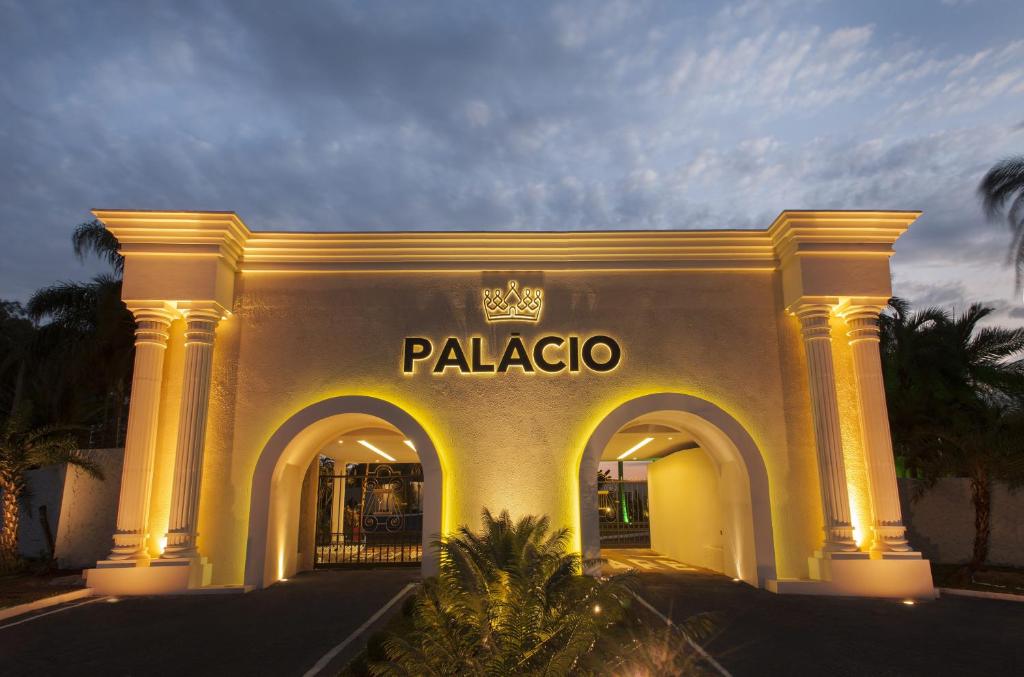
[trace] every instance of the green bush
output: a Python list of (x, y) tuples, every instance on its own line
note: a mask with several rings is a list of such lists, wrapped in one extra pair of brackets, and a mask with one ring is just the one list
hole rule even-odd
[(599, 578), (581, 575), (585, 564), (578, 553), (571, 552), (568, 530), (551, 531), (547, 517), (526, 516), (514, 522), (506, 510), (496, 518), (487, 510), (483, 511), (483, 530), (477, 534), (462, 526), (454, 536), (435, 542), (441, 556), (439, 576), (426, 580), (411, 600), (410, 615), (392, 626), (383, 644), (387, 660), (373, 660), (379, 649), (368, 651), (370, 671), (376, 675), (522, 675), (682, 674), (693, 661), (683, 639), (672, 629), (654, 631), (632, 608), (631, 574)]

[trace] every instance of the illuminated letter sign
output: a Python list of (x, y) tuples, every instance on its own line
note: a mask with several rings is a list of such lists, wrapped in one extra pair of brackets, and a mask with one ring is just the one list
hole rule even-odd
[[(622, 360), (622, 351), (616, 340), (607, 335), (594, 335), (589, 337), (548, 335), (529, 342), (518, 332), (511, 332), (502, 349), (489, 352), (481, 336), (470, 336), (468, 349), (458, 337), (445, 338), (437, 352), (432, 339), (424, 337), (408, 337), (404, 340), (402, 368), (404, 374), (416, 374), (418, 362), (432, 374), (442, 375), (452, 370), (462, 374), (504, 374), (509, 372), (554, 374), (587, 371), (602, 373), (613, 371)], [(488, 323), (507, 322), (539, 323), (544, 301), (543, 290), (538, 287), (521, 287), (517, 280), (509, 280), (505, 288), (486, 288), (482, 290), (482, 307), (484, 318)]]
[(468, 352), (458, 337), (447, 337), (435, 356), (434, 345), (431, 339), (423, 337), (408, 337), (404, 340), (403, 374), (414, 374), (418, 363), (423, 362), (433, 374), (443, 374), (451, 370), (464, 374), (506, 373), (512, 371), (527, 373), (541, 372), (550, 374), (564, 372), (574, 373), (584, 371), (603, 373), (615, 369), (621, 361), (622, 351), (617, 341), (607, 335), (594, 335), (581, 340), (579, 336), (562, 337), (554, 335), (542, 336), (530, 344), (517, 333), (511, 333), (501, 351), (489, 353), (482, 337), (471, 337)]

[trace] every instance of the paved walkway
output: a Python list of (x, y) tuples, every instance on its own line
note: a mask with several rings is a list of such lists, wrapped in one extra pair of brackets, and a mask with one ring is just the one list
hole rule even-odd
[(0, 674), (10, 677), (17, 675), (226, 675), (301, 675), (323, 655), (348, 636), (410, 582), (419, 578), (419, 568), (306, 572), (262, 591), (232, 594), (123, 598), (115, 603), (101, 600), (0, 630)]
[(613, 568), (633, 568), (638, 570), (641, 584), (640, 594), (660, 611), (678, 622), (702, 611), (716, 613), (718, 633), (702, 645), (734, 676), (755, 675), (994, 675), (1024, 674), (1024, 603), (949, 596), (909, 607), (899, 601), (786, 595), (774, 595), (708, 571), (683, 565), (646, 550), (604, 550), (603, 555), (611, 560)]

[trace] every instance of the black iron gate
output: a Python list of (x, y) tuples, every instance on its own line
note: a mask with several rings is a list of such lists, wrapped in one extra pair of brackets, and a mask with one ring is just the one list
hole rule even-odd
[(647, 481), (616, 480), (600, 478), (598, 485), (598, 502), (601, 548), (650, 548), (650, 528)]
[(334, 474), (329, 465), (319, 477), (316, 530), (315, 567), (320, 568), (351, 565), (388, 565), (419, 564), (422, 558), (422, 467), (418, 464), (360, 464), (347, 466), (345, 474)]

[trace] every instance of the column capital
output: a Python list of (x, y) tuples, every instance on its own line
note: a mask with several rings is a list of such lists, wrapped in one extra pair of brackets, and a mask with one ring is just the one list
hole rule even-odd
[(871, 302), (859, 303), (848, 302), (844, 304), (837, 310), (837, 314), (845, 320), (849, 328), (847, 335), (849, 343), (853, 344), (859, 341), (871, 341), (876, 342), (880, 341), (879, 330), (879, 316), (885, 305)]
[(823, 302), (813, 302), (801, 301), (789, 307), (789, 312), (797, 316), (800, 322), (802, 336), (807, 341), (819, 339), (831, 340), (831, 330), (830, 323), (833, 312), (833, 305)]
[(213, 344), (216, 328), (221, 320), (228, 316), (229, 311), (218, 303), (212, 302), (191, 302), (179, 304), (179, 309), (186, 323), (185, 335), (186, 345), (196, 343)]
[(172, 305), (164, 303), (147, 304), (129, 303), (127, 307), (134, 317), (136, 322), (135, 335), (135, 345), (151, 344), (165, 349), (169, 338), (168, 328), (178, 314)]
[(169, 324), (180, 315), (174, 303), (165, 301), (138, 301), (132, 300), (125, 302), (126, 307), (133, 315), (137, 322), (146, 321), (151, 321), (160, 322), (165, 321)]

